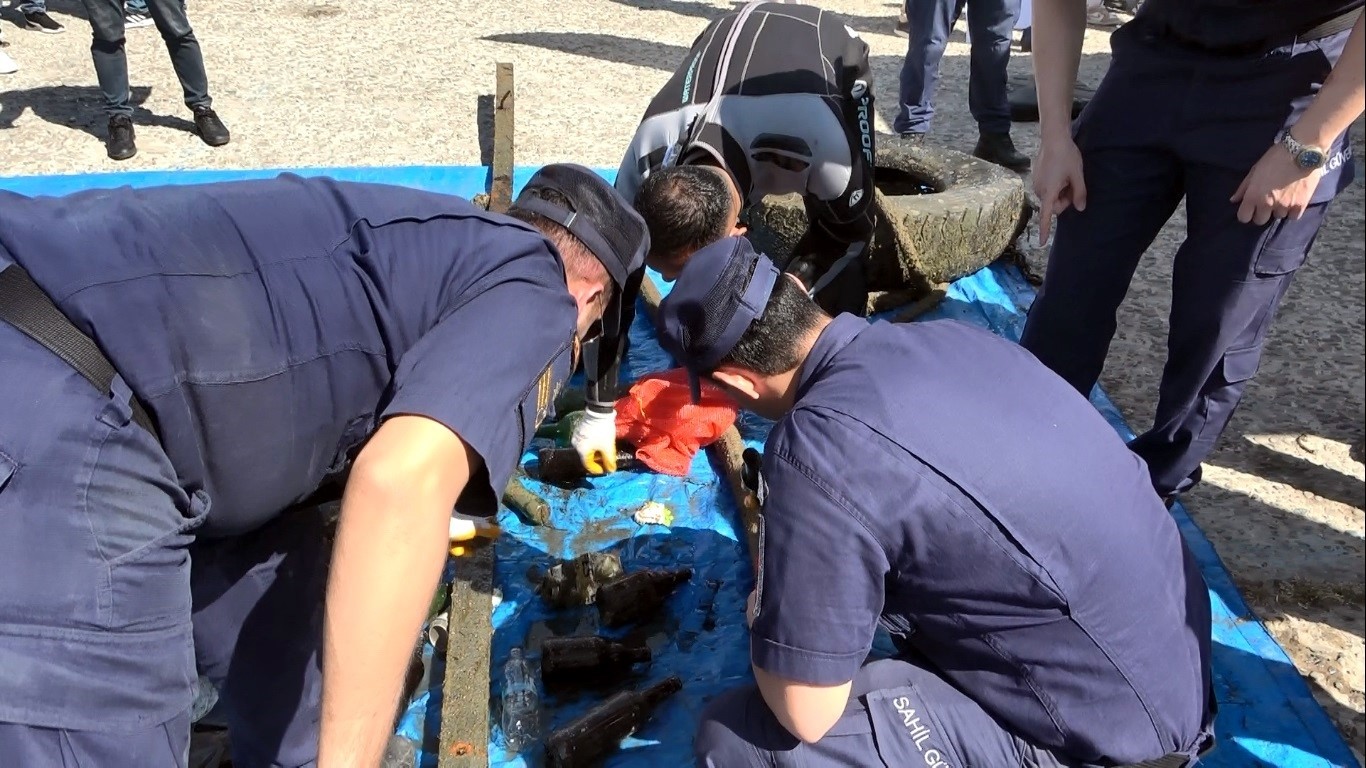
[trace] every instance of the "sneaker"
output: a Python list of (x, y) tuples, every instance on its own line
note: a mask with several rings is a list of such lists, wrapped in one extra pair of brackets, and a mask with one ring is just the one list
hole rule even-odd
[(25, 28), (36, 31), (52, 34), (61, 33), (65, 31), (65, 27), (50, 17), (46, 12), (40, 11), (36, 12), (26, 12), (22, 14), (25, 24)]
[(0, 50), (0, 75), (14, 74), (19, 68), (17, 64), (9, 55)]
[(976, 157), (1018, 172), (1030, 171), (1031, 159), (1016, 149), (1009, 133), (980, 133), (977, 145), (971, 153)]
[(110, 118), (108, 124), (107, 153), (109, 158), (115, 160), (125, 160), (134, 156), (137, 151), (135, 143), (135, 132), (131, 118), (125, 115), (117, 115)]
[(1103, 7), (1089, 9), (1087, 13), (1087, 24), (1091, 26), (1104, 27), (1116, 27), (1124, 23), (1115, 14)]
[(918, 147), (924, 144), (925, 132), (909, 132), (900, 134), (900, 142), (902, 146)]
[(906, 37), (909, 35), (909, 24), (904, 5), (899, 14), (898, 20), (895, 26), (895, 33), (897, 36)]
[(130, 12), (125, 15), (125, 29), (135, 29), (153, 26), (154, 22), (150, 16), (144, 13), (136, 12)]
[(207, 106), (193, 107), (194, 121), (198, 133), (207, 145), (216, 147), (227, 144), (230, 139), (229, 131), (213, 109)]

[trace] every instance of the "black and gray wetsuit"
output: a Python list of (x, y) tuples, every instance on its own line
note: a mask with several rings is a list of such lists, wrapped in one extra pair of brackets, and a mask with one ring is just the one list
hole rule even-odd
[[(814, 6), (780, 2), (754, 2), (710, 23), (694, 42), (679, 69), (651, 102), (618, 170), (615, 187), (632, 204), (641, 184), (651, 171), (706, 153), (726, 167), (750, 206), (769, 194), (802, 193), (812, 227), (804, 241), (808, 250), (823, 250), (837, 256), (847, 244), (866, 238), (871, 230), (875, 145), (872, 79), (869, 63), (869, 46), (835, 14)], [(614, 365), (623, 354), (640, 278), (636, 275), (622, 296), (625, 315), (618, 337), (605, 333), (595, 354), (585, 356), (589, 401), (615, 377)], [(596, 374), (590, 364), (594, 356), (601, 363)]]
[(631, 202), (649, 172), (704, 151), (729, 170), (750, 206), (769, 194), (799, 193), (805, 197), (812, 221), (838, 242), (848, 243), (865, 236), (873, 195), (873, 97), (868, 45), (837, 16), (812, 5), (760, 1), (713, 21), (694, 42), (681, 67), (651, 102), (619, 168), (615, 188)]

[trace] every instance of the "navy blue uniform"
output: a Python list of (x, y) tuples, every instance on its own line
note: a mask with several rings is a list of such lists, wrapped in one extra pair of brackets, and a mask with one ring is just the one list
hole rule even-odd
[[(753, 688), (719, 698), (704, 717), (695, 745), (700, 766), (784, 765), (1047, 765), (1134, 762), (1198, 749), (1210, 722), (1210, 607), (1205, 583), (1139, 462), (1089, 403), (1015, 345), (957, 321), (894, 326), (841, 315), (825, 329), (798, 373), (795, 406), (773, 427), (764, 450), (765, 500), (757, 616), (752, 627), (751, 654), (757, 668), (810, 685), (855, 681), (847, 711), (826, 737), (802, 745), (778, 723)], [(901, 657), (865, 664), (879, 623), (893, 631)]]
[[(572, 368), (577, 311), (555, 246), (530, 225), (484, 211), (461, 199), (403, 188), (286, 176), (271, 180), (81, 193), (56, 199), (0, 194), (0, 267), (17, 261), (77, 326), (96, 340), (120, 374), (107, 398), (56, 356), (6, 323), (0, 323), (0, 591), (0, 668), (12, 671), (0, 677), (0, 754), (26, 765), (51, 765), (69, 752), (104, 765), (171, 766), (183, 744), (197, 665), (220, 686), (231, 723), (236, 760), (252, 764), (300, 765), (317, 758), (318, 649), (325, 550), (317, 513), (280, 514), (337, 472), (385, 416), (414, 413), (436, 420), (461, 436), (486, 462), (457, 505), (463, 512), (490, 513), (532, 432)], [(133, 395), (152, 413), (163, 443), (130, 419)], [(116, 758), (107, 751), (111, 731), (121, 732)]]
[(1301, 116), (1343, 52), (1347, 30), (1310, 40), (1301, 33), (1343, 12), (1362, 8), (1361, 0), (1251, 2), (1232, 0), (1147, 0), (1135, 19), (1112, 34), (1113, 56), (1107, 74), (1072, 130), (1081, 155), (1088, 202), (1085, 211), (1070, 209), (1059, 216), (1044, 283), (1023, 331), (1022, 344), (1081, 392), (1089, 393), (1100, 375), (1116, 326), (1115, 317), (1140, 257), (1185, 197), (1188, 234), (1175, 256), (1167, 359), (1153, 426), (1130, 445), (1149, 465), (1154, 487), (1165, 496), (1185, 491), (1199, 481), (1199, 469), (1228, 423), (1257, 367), (1275, 311), (1311, 248), (1331, 200), (1354, 176), (1347, 132), (1330, 147), (1326, 171), (1301, 219), (1272, 219), (1264, 225), (1239, 223), (1231, 198), (1252, 167)]

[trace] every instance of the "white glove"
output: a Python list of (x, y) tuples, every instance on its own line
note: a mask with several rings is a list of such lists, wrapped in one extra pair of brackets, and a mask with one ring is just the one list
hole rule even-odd
[(584, 466), (591, 474), (598, 475), (616, 471), (617, 454), (616, 445), (616, 417), (615, 410), (599, 411), (590, 406), (583, 411), (583, 417), (575, 426), (570, 442), (577, 451)]

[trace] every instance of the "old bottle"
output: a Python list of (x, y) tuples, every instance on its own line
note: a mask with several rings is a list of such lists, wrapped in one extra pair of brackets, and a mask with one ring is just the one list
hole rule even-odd
[(502, 712), (501, 723), (507, 749), (510, 753), (520, 752), (539, 737), (540, 702), (535, 682), (521, 648), (516, 646), (511, 651), (504, 668), (505, 679), (502, 700)]
[(660, 703), (682, 688), (682, 680), (677, 676), (671, 676), (663, 681), (640, 691), (625, 691), (617, 693), (551, 734), (546, 742), (547, 768), (577, 768), (594, 764), (607, 754), (618, 747), (621, 741), (646, 722)]
[(690, 579), (693, 571), (689, 568), (674, 570), (663, 569), (639, 571), (599, 587), (595, 600), (602, 624), (608, 627), (616, 627), (646, 619), (654, 615), (677, 587)]
[[(575, 448), (543, 448), (538, 453), (538, 478), (544, 482), (553, 483), (571, 483), (585, 478), (589, 474)], [(634, 469), (638, 464), (633, 452), (619, 449), (617, 457), (617, 471)]]
[(541, 668), (542, 680), (548, 688), (556, 686), (599, 684), (619, 680), (629, 673), (635, 663), (651, 661), (652, 655), (648, 648), (628, 645), (597, 636), (550, 638), (544, 641), (541, 651)]

